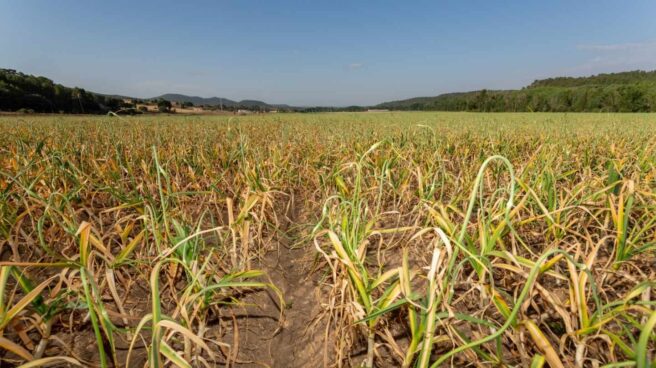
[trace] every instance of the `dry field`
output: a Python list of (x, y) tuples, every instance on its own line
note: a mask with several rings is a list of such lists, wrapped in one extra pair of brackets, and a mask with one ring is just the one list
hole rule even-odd
[(656, 116), (647, 114), (335, 113), (186, 117), (3, 116), (0, 125), (0, 366), (183, 367), (448, 367), (655, 367), (656, 330)]

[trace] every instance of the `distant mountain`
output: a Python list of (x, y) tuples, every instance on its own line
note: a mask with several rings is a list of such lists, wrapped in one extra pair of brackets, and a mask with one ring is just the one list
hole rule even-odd
[(212, 97), (208, 98), (171, 93), (151, 98), (144, 98), (115, 94), (103, 94), (85, 90), (77, 87), (71, 88), (58, 84), (44, 77), (25, 74), (11, 69), (0, 68), (0, 111), (19, 111), (52, 113), (56, 112), (73, 113), (106, 113), (110, 111), (118, 111), (139, 113), (135, 107), (135, 102), (162, 99), (177, 103), (190, 102), (197, 106), (202, 105), (216, 107), (223, 106), (226, 110), (247, 109), (258, 111), (268, 111), (272, 110), (305, 112), (326, 111), (340, 111), (344, 109), (336, 107), (297, 107), (284, 104), (270, 104), (257, 100), (243, 100), (239, 101), (218, 97)]
[(260, 107), (264, 108), (273, 106), (262, 101), (254, 100), (242, 100), (238, 102), (238, 105), (242, 106), (253, 107)]
[(180, 94), (175, 94), (169, 93), (149, 99), (151, 100), (158, 99), (164, 99), (173, 102), (181, 103), (186, 102), (190, 102), (197, 106), (203, 105), (210, 106), (238, 107), (257, 109), (259, 108), (266, 109), (276, 108), (280, 106), (288, 106), (286, 105), (272, 105), (262, 101), (254, 100), (247, 100), (235, 101), (230, 99), (218, 97), (211, 97), (207, 98), (196, 96), (191, 96)]
[[(656, 112), (656, 71), (631, 71), (627, 72), (602, 74), (586, 77), (561, 77), (538, 80), (520, 90), (485, 90), (457, 93), (449, 93), (431, 97), (419, 97), (382, 103), (372, 108), (377, 109), (402, 110), (509, 112), (520, 111), (571, 112)], [(106, 113), (110, 111), (137, 112), (133, 102), (124, 100), (150, 100), (163, 99), (177, 103), (190, 102), (197, 106), (203, 105), (216, 107), (223, 106), (226, 110), (247, 109), (259, 111), (268, 111), (272, 110), (305, 112), (354, 111), (366, 111), (366, 107), (359, 106), (337, 107), (297, 107), (281, 104), (271, 104), (256, 100), (243, 100), (239, 101), (218, 97), (207, 98), (180, 94), (166, 94), (149, 99), (136, 98), (120, 95), (108, 95), (91, 92), (78, 87), (70, 88), (56, 83), (49, 79), (26, 74), (13, 70), (0, 68), (0, 111), (19, 111), (79, 113)]]
[(191, 96), (180, 94), (167, 93), (169, 94), (163, 94), (163, 95), (151, 98), (151, 100), (158, 99), (164, 99), (173, 102), (181, 103), (186, 102), (190, 102), (196, 105), (220, 106), (221, 104), (224, 106), (235, 106), (239, 102), (225, 98), (215, 97), (206, 98), (197, 96)]

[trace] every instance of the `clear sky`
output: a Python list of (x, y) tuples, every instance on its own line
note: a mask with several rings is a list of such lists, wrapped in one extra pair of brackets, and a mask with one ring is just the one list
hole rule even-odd
[(403, 1), (148, 1), (0, 0), (0, 66), (47, 77), (65, 85), (82, 87), (96, 92), (144, 97), (173, 93), (241, 99), (259, 99), (271, 103), (287, 103), (297, 105), (334, 105), (371, 104), (396, 99), (478, 89), (519, 88), (538, 78), (565, 75), (571, 76), (637, 69), (656, 69), (656, 0), (572, 0), (562, 1), (504, 0)]

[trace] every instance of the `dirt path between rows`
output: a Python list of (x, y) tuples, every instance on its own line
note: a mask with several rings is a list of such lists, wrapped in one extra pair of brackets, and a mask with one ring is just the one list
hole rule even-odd
[(291, 245), (298, 240), (298, 214), (292, 214), (290, 223), (276, 250), (270, 251), (257, 266), (266, 272), (272, 282), (282, 293), (286, 304), (282, 320), (279, 320), (280, 313), (277, 296), (272, 292), (262, 292), (252, 295), (246, 303), (253, 303), (246, 308), (247, 317), (240, 327), (239, 352), (238, 357), (241, 362), (236, 365), (242, 367), (320, 367), (324, 365), (324, 339), (325, 325), (318, 320), (321, 310), (318, 283), (319, 275), (310, 271), (314, 257), (314, 247), (309, 244)]

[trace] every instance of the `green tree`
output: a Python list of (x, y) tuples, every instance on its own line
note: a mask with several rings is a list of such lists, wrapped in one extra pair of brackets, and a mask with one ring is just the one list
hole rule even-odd
[(171, 102), (164, 99), (161, 99), (157, 101), (157, 107), (159, 112), (161, 113), (170, 112), (172, 107), (172, 106)]

